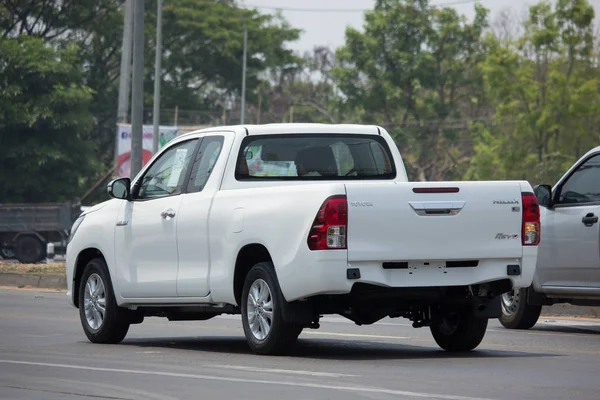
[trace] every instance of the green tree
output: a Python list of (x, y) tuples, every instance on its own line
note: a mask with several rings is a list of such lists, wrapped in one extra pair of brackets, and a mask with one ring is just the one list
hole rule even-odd
[(73, 46), (61, 49), (46, 45), (43, 39), (22, 35), (15, 38), (0, 38), (0, 170), (0, 198), (4, 202), (36, 202), (68, 200), (81, 194), (84, 182), (82, 178), (93, 172), (96, 165), (94, 154), (94, 143), (86, 139), (94, 119), (88, 109), (92, 96), (91, 90), (81, 83), (83, 78), (77, 47)]
[[(301, 59), (285, 47), (287, 43), (298, 39), (300, 31), (291, 27), (280, 15), (261, 14), (258, 10), (240, 8), (232, 1), (172, 0), (163, 4), (163, 78), (161, 90), (161, 108), (168, 110), (177, 106), (181, 109), (193, 110), (200, 115), (203, 111), (212, 116), (221, 111), (225, 104), (232, 99), (238, 103), (241, 91), (244, 26), (248, 28), (247, 78), (246, 86), (248, 103), (255, 103), (258, 99), (257, 87), (265, 84), (265, 73), (299, 63)], [(152, 108), (156, 14), (156, 2), (152, 0), (147, 6), (147, 16), (146, 35), (148, 39), (146, 62), (147, 76), (145, 86), (147, 108)], [(200, 118), (199, 122), (208, 123), (213, 121)]]
[[(28, 146), (34, 149), (37, 142), (44, 144), (45, 154), (56, 154), (59, 158), (67, 150), (74, 154), (73, 159), (80, 161), (80, 167), (67, 173), (79, 173), (77, 185), (69, 181), (69, 188), (77, 187), (79, 196), (112, 167), (116, 126), (117, 98), (124, 6), (123, 0), (31, 0), (1, 2), (0, 7), (0, 37), (4, 38), (3, 47), (19, 42), (23, 46), (40, 46), (40, 63), (55, 59), (69, 59), (63, 67), (72, 73), (58, 75), (58, 65), (38, 66), (28, 73), (38, 77), (52, 72), (48, 84), (56, 80), (58, 85), (43, 88), (47, 100), (59, 95), (60, 85), (81, 90), (82, 97), (73, 109), (85, 116), (86, 122), (70, 126), (69, 114), (64, 123), (69, 132), (43, 126), (47, 136), (32, 136)], [(176, 108), (193, 110), (198, 123), (213, 122), (204, 115), (214, 115), (229, 98), (239, 103), (241, 78), (244, 22), (248, 27), (248, 79), (247, 91), (249, 104), (257, 99), (257, 88), (267, 80), (262, 74), (300, 61), (284, 44), (298, 38), (299, 31), (290, 27), (280, 16), (263, 15), (257, 11), (238, 8), (233, 0), (172, 0), (164, 3), (163, 26), (163, 74), (161, 104), (163, 110)], [(156, 3), (146, 0), (145, 25), (145, 123), (151, 122), (154, 67)], [(13, 154), (13, 148), (3, 146), (19, 146), (23, 121), (10, 119), (16, 114), (7, 109), (2, 120), (3, 154)], [(8, 48), (0, 54), (4, 75), (17, 78), (18, 71), (16, 50)], [(28, 104), (37, 104), (36, 93), (24, 80), (19, 100)], [(28, 164), (14, 172), (11, 182), (26, 182), (36, 178), (23, 175), (38, 168)], [(65, 109), (48, 102), (46, 113), (52, 113), (55, 126), (61, 123), (60, 113)], [(39, 163), (35, 157), (25, 157), (20, 163)], [(72, 195), (67, 192), (53, 192), (56, 199)], [(82, 140), (61, 141), (72, 134)], [(161, 123), (173, 123), (162, 115)], [(2, 93), (3, 99), (9, 101), (8, 93)], [(79, 155), (90, 157), (82, 163)], [(42, 68), (56, 68), (48, 72)], [(33, 130), (37, 124), (30, 121)], [(13, 85), (17, 81), (5, 80)], [(11, 104), (14, 110), (19, 104)], [(63, 135), (58, 140), (54, 135)]]
[(495, 109), (492, 123), (487, 126), (480, 126), (475, 137), (475, 153), (469, 170), (466, 175), (466, 179), (527, 179), (534, 183), (552, 183), (581, 155), (595, 145), (598, 132), (600, 101), (598, 70), (594, 60), (593, 25), (594, 9), (586, 0), (559, 0), (553, 5), (545, 1), (531, 7), (521, 36), (514, 41), (500, 41), (494, 37), (488, 38), (489, 54), (484, 64), (487, 91)]
[(306, 51), (301, 62), (286, 65), (280, 68), (272, 69), (267, 80), (263, 81), (258, 91), (258, 102), (251, 107), (249, 114), (250, 122), (270, 123), (275, 122), (296, 122), (335, 123), (340, 121), (340, 116), (337, 110), (337, 95), (334, 88), (335, 83), (332, 71), (336, 64), (335, 54), (328, 47), (318, 46), (311, 52)]
[(340, 65), (335, 71), (339, 85), (346, 99), (341, 107), (347, 111), (353, 110), (357, 120), (385, 125), (390, 130), (404, 156), (411, 178), (421, 180), (453, 179), (461, 177), (468, 165), (472, 149), (469, 127), (463, 120), (481, 115), (482, 77), (479, 65), (484, 56), (484, 49), (480, 38), (487, 25), (487, 10), (479, 5), (475, 5), (476, 17), (470, 24), (452, 8), (437, 9), (424, 0), (377, 0), (374, 11), (366, 13), (363, 33), (349, 27), (346, 32), (346, 45), (338, 50)]

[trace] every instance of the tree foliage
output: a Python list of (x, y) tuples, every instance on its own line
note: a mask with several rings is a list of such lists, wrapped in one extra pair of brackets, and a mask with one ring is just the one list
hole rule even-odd
[(470, 146), (470, 134), (463, 121), (467, 117), (473, 118), (479, 115), (478, 99), (481, 95), (482, 78), (479, 66), (485, 55), (481, 37), (487, 25), (486, 10), (477, 4), (475, 20), (470, 24), (452, 8), (432, 8), (426, 0), (378, 0), (374, 10), (366, 14), (364, 33), (348, 27), (346, 34), (347, 44), (337, 51), (342, 65), (335, 70), (340, 88), (346, 97), (343, 106), (355, 110), (361, 121), (384, 124), (394, 136), (404, 155), (412, 176), (420, 180), (436, 180), (449, 177), (458, 177), (468, 161)]
[[(52, 201), (81, 195), (112, 167), (117, 116), (117, 98), (124, 11), (124, 2), (120, 0), (41, 0), (19, 1), (9, 0), (0, 4), (0, 79), (2, 104), (7, 104), (0, 125), (2, 171), (12, 171), (10, 177), (2, 173), (0, 201)], [(282, 18), (240, 8), (233, 1), (205, 0), (171, 0), (164, 3), (163, 22), (163, 58), (161, 107), (165, 109), (176, 107), (210, 113), (221, 109), (224, 101), (238, 101), (241, 83), (244, 24), (248, 29), (248, 99), (252, 102), (265, 73), (301, 61), (284, 44), (299, 37), (299, 31), (290, 27)], [(151, 121), (153, 90), (156, 13), (156, 0), (145, 3), (145, 121)], [(199, 118), (199, 122), (213, 122), (208, 118)], [(14, 168), (18, 157), (19, 169)]]
[(489, 48), (488, 56), (483, 65), (491, 104), (496, 109), (492, 123), (480, 129), (476, 137), (475, 153), (467, 177), (472, 179), (513, 178), (525, 179), (539, 183), (554, 183), (581, 155), (597, 145), (600, 117), (600, 82), (598, 78), (597, 51), (593, 38), (594, 9), (586, 0), (559, 0), (554, 5), (545, 1), (530, 8), (529, 17), (524, 26), (524, 34), (515, 41), (502, 44), (494, 37), (488, 38)]
[(0, 163), (2, 172), (0, 182), (0, 198), (2, 202), (13, 202), (66, 200), (79, 195), (84, 188), (82, 179), (90, 174), (97, 166), (94, 160), (94, 143), (86, 139), (94, 119), (88, 109), (92, 96), (91, 90), (81, 83), (83, 76), (79, 63), (78, 50), (75, 46), (59, 49), (49, 46), (40, 38), (25, 36), (14, 38), (0, 38), (0, 119)]
[(338, 84), (343, 93), (339, 107), (356, 121), (383, 124), (393, 134), (407, 164), (410, 178), (420, 180), (487, 179), (526, 179), (532, 182), (553, 182), (579, 157), (597, 143), (600, 105), (598, 58), (598, 46), (594, 39), (594, 10), (587, 0), (571, 0), (543, 1), (531, 7), (526, 20), (520, 24), (504, 12), (493, 28), (489, 29), (487, 9), (475, 4), (475, 17), (470, 22), (450, 8), (437, 9), (426, 0), (378, 0), (373, 11), (366, 14), (364, 32), (349, 28), (346, 33), (346, 45), (337, 50), (339, 65), (335, 70)]

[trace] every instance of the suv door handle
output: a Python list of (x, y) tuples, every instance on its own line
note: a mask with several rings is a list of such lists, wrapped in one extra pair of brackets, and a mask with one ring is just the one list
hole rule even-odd
[(175, 210), (174, 210), (170, 208), (166, 210), (161, 213), (161, 217), (164, 219), (170, 218), (174, 218), (176, 214)]
[(594, 224), (598, 222), (598, 216), (595, 216), (594, 213), (589, 213), (584, 217), (582, 218), (582, 222), (586, 227), (590, 227), (594, 225)]

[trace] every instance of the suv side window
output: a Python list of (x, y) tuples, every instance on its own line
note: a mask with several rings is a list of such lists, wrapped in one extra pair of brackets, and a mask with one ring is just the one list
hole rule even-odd
[(203, 139), (198, 153), (195, 160), (191, 173), (187, 193), (199, 192), (203, 190), (220, 155), (224, 141), (224, 136), (206, 136)]
[(562, 186), (557, 203), (566, 205), (583, 204), (600, 202), (600, 153), (590, 158), (578, 167), (566, 181)]
[(145, 200), (165, 197), (180, 194), (182, 189), (187, 170), (190, 165), (198, 139), (193, 139), (175, 145), (171, 147), (156, 160), (145, 173), (141, 179), (139, 187), (135, 196), (135, 200)]

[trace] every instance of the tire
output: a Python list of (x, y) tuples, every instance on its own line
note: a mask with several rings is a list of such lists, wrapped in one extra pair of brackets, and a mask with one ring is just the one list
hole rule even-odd
[(293, 347), (302, 330), (302, 326), (287, 323), (283, 321), (282, 305), (283, 299), (272, 262), (261, 262), (252, 267), (245, 280), (241, 300), (242, 323), (246, 339), (250, 348), (255, 354), (268, 355), (281, 354)]
[(527, 288), (522, 288), (502, 295), (502, 315), (499, 319), (500, 323), (507, 329), (519, 329), (524, 330), (532, 328), (537, 322), (540, 316), (542, 310), (542, 306), (531, 305), (527, 304)]
[[(95, 258), (86, 264), (80, 283), (78, 296), (79, 300), (79, 311), (81, 323), (85, 334), (91, 343), (96, 343), (115, 344), (120, 342), (125, 338), (130, 326), (128, 315), (128, 310), (118, 306), (116, 302), (111, 281), (105, 261), (101, 258)], [(87, 285), (90, 282), (93, 295), (91, 295)], [(89, 313), (90, 319), (86, 315), (86, 308)], [(100, 312), (104, 303), (104, 313)], [(100, 288), (97, 292), (94, 288)]]
[(18, 238), (15, 249), (15, 255), (17, 259), (20, 263), (27, 264), (37, 263), (45, 258), (46, 254), (45, 250), (44, 245), (40, 239), (36, 237), (32, 236), (22, 236)]
[(482, 341), (487, 329), (488, 319), (484, 318), (477, 318), (468, 311), (458, 311), (460, 312), (450, 313), (442, 317), (442, 322), (437, 325), (431, 325), (430, 329), (434, 339), (439, 346), (443, 349), (450, 352), (466, 352), (475, 349)]

